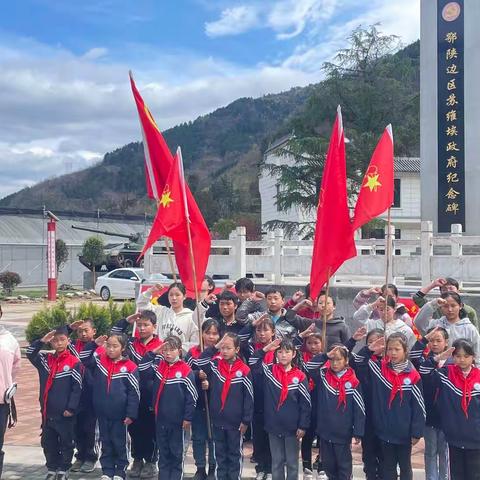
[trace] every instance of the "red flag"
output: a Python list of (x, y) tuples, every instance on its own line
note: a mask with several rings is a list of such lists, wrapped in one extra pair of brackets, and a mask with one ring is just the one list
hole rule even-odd
[(394, 151), (392, 130), (391, 125), (388, 125), (376, 147), (363, 180), (356, 204), (354, 217), (352, 227), (354, 231), (359, 228), (391, 207), (393, 202), (394, 190)]
[(332, 132), (321, 184), (317, 214), (310, 280), (310, 290), (312, 298), (316, 298), (325, 284), (329, 276), (333, 275), (345, 260), (356, 256), (356, 250), (350, 221), (347, 197), (346, 172), (346, 160), (343, 125), (340, 106), (337, 108), (337, 115)]
[(173, 161), (173, 157), (154, 119), (140, 94), (137, 89), (131, 73), (130, 74), (131, 87), (137, 107), (142, 131), (145, 159), (146, 183), (148, 197), (159, 201), (161, 196), (166, 179)]
[[(195, 291), (194, 269), (195, 268), (197, 288), (199, 291), (207, 268), (211, 244), (210, 233), (201, 213), (185, 181), (178, 156), (174, 159), (162, 135), (136, 87), (132, 77), (130, 77), (133, 92), (138, 110), (143, 134), (147, 175), (147, 192), (150, 184), (152, 198), (157, 199), (158, 209), (151, 231), (140, 256), (162, 236), (169, 236), (173, 241), (176, 262), (181, 280), (190, 294)], [(190, 220), (190, 226), (192, 241), (194, 247), (194, 266), (191, 262), (189, 241), (186, 222)]]

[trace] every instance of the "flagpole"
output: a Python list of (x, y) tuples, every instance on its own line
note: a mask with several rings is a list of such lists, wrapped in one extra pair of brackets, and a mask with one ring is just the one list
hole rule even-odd
[(327, 315), (327, 305), (329, 296), (330, 284), (330, 268), (329, 266), (327, 273), (326, 287), (325, 294), (325, 301), (323, 315), (322, 337), (322, 342), (324, 353), (327, 353), (326, 333)]
[[(180, 145), (177, 149), (177, 157), (182, 178), (182, 188), (184, 201), (186, 220), (189, 249), (189, 253), (193, 276), (194, 284), (194, 289), (196, 304), (196, 313), (199, 336), (199, 342), (201, 351), (205, 350), (204, 349), (203, 339), (201, 325), (200, 312), (198, 307), (200, 300), (198, 289), (196, 268), (194, 258), (193, 247), (190, 224), (190, 218), (188, 208), (185, 185), (185, 181), (183, 165), (183, 159)], [(208, 437), (210, 440), (212, 437), (211, 424), (207, 391), (204, 390), (204, 398), (205, 402)]]
[(390, 267), (391, 238), (391, 209), (389, 206), (387, 213), (387, 223), (386, 246), (385, 251), (386, 257), (386, 261), (385, 284), (385, 299), (384, 318), (384, 322), (386, 326), (387, 314), (387, 304), (389, 295), (388, 292), (389, 275)]
[(171, 251), (168, 237), (164, 237), (165, 247), (166, 247), (168, 259), (173, 279), (176, 284), (177, 282), (177, 276), (175, 270), (173, 261), (173, 257)]

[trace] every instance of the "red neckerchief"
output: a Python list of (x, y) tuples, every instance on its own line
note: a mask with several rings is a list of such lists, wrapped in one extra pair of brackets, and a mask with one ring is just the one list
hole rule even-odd
[(46, 419), (47, 409), (47, 405), (49, 392), (53, 384), (54, 379), (60, 367), (67, 365), (71, 368), (75, 364), (78, 362), (78, 359), (71, 354), (68, 350), (65, 350), (59, 354), (47, 354), (47, 361), (49, 368), (49, 374), (45, 386), (43, 398), (43, 416), (44, 420)]
[[(107, 356), (105, 352), (99, 354), (100, 363), (107, 371), (107, 392), (109, 392), (112, 379), (113, 375), (117, 374), (121, 372), (122, 367), (125, 367), (125, 372), (129, 373), (137, 367), (132, 361), (127, 358), (122, 358), (116, 362), (111, 359)], [(96, 351), (98, 352), (98, 347)]]
[(156, 336), (153, 336), (146, 344), (141, 341), (140, 338), (134, 337), (133, 342), (133, 347), (136, 352), (142, 357), (148, 352), (152, 351), (156, 349), (162, 345), (163, 341)]
[(74, 344), (75, 351), (78, 353), (82, 352), (85, 346), (85, 343), (80, 340), (76, 340)]
[[(306, 351), (302, 351), (302, 355), (303, 361), (305, 365), (310, 361), (311, 361), (314, 356), (311, 352), (304, 350)], [(309, 391), (313, 391), (315, 387), (315, 384), (312, 378), (310, 376), (308, 381), (309, 385)]]
[(420, 376), (417, 371), (413, 368), (409, 369), (409, 371), (405, 371), (397, 374), (389, 365), (390, 361), (389, 357), (384, 357), (381, 362), (381, 373), (384, 378), (391, 383), (392, 387), (390, 395), (388, 407), (391, 408), (392, 403), (396, 397), (397, 393), (400, 393), (400, 403), (403, 399), (403, 391), (402, 386), (408, 377), (410, 384), (414, 384), (418, 382), (420, 378)]
[(462, 409), (467, 419), (468, 417), (468, 408), (471, 401), (471, 393), (475, 384), (480, 384), (480, 370), (472, 366), (472, 368), (468, 375), (465, 377), (461, 369), (456, 365), (448, 365), (447, 367), (448, 377), (455, 387), (462, 391)]
[(338, 395), (337, 410), (342, 403), (345, 411), (346, 405), (346, 383), (350, 383), (350, 386), (347, 388), (355, 388), (359, 385), (359, 381), (351, 367), (347, 367), (346, 372), (339, 378), (329, 367), (326, 371), (325, 377), (328, 384), (340, 393)]
[[(189, 352), (192, 358), (194, 359), (198, 359), (200, 356), (202, 352), (200, 345), (199, 345), (191, 347)], [(216, 354), (212, 356), (212, 360), (215, 359), (220, 359), (221, 357), (220, 352), (217, 352)]]
[(274, 363), (272, 368), (272, 372), (274, 377), (281, 383), (281, 389), (277, 410), (279, 410), (282, 405), (285, 401), (288, 395), (288, 386), (293, 383), (293, 379), (297, 378), (298, 383), (305, 378), (305, 374), (295, 367), (293, 367), (287, 372), (283, 366), (277, 363)]
[(223, 410), (227, 399), (232, 379), (237, 376), (237, 372), (241, 372), (241, 376), (245, 376), (248, 372), (248, 368), (241, 360), (237, 358), (232, 364), (228, 363), (225, 359), (220, 359), (218, 363), (218, 371), (225, 379), (221, 395), (221, 410)]
[[(265, 364), (269, 365), (273, 364), (274, 360), (274, 351), (268, 351), (270, 352), (266, 352), (264, 356), (263, 361)], [(259, 343), (258, 342), (253, 344), (254, 350), (254, 351), (261, 350), (265, 347), (265, 344)]]
[[(82, 352), (87, 344), (91, 342), (83, 342), (80, 340), (76, 340), (73, 346), (75, 350), (78, 354)], [(105, 352), (105, 350), (103, 346), (97, 346), (96, 350), (94, 351), (99, 355), (100, 355)]]
[(178, 371), (180, 372), (182, 377), (187, 376), (191, 369), (184, 361), (178, 359), (175, 363), (171, 364), (162, 359), (156, 368), (162, 378), (157, 392), (154, 409), (156, 417), (158, 413), (158, 407), (160, 398), (167, 380), (175, 377)]

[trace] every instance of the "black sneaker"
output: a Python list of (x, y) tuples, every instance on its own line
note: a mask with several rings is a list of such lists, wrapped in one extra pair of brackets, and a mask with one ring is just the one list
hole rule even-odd
[(193, 480), (205, 480), (207, 479), (207, 475), (205, 467), (199, 467), (196, 472), (193, 478)]
[(214, 465), (210, 465), (208, 471), (208, 473), (207, 480), (216, 480), (215, 471), (216, 473), (216, 466)]
[(57, 479), (55, 480), (68, 480), (68, 473), (66, 472), (58, 472), (55, 478)]
[(49, 471), (46, 476), (45, 479), (46, 480), (55, 480), (57, 475), (56, 472)]

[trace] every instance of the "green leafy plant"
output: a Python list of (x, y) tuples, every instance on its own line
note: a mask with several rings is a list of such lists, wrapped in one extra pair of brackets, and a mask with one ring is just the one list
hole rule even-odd
[(91, 302), (82, 304), (76, 309), (70, 312), (67, 309), (64, 301), (60, 301), (50, 307), (45, 307), (33, 316), (26, 330), (26, 337), (29, 342), (42, 337), (47, 333), (59, 326), (69, 324), (77, 320), (81, 320), (91, 318), (97, 331), (97, 335), (101, 335), (108, 334), (114, 323), (134, 313), (136, 308), (134, 302), (127, 301), (120, 305), (110, 300), (108, 305), (98, 305)]
[(95, 272), (96, 267), (102, 263), (105, 257), (104, 252), (104, 242), (98, 237), (93, 236), (86, 239), (82, 247), (81, 255), (87, 264), (89, 264), (93, 275), (93, 285), (95, 285), (96, 278)]
[(60, 301), (51, 307), (46, 306), (36, 313), (35, 313), (26, 329), (26, 337), (29, 342), (31, 342), (36, 339), (42, 338), (48, 332), (60, 326), (64, 325), (73, 321), (71, 313), (67, 311), (66, 306), (64, 301)]
[(55, 246), (55, 257), (57, 273), (61, 272), (67, 261), (69, 257), (69, 253), (68, 248), (65, 242), (61, 239), (56, 239)]
[(0, 283), (6, 295), (11, 295), (16, 286), (20, 284), (22, 280), (19, 274), (15, 272), (6, 271), (0, 274)]

